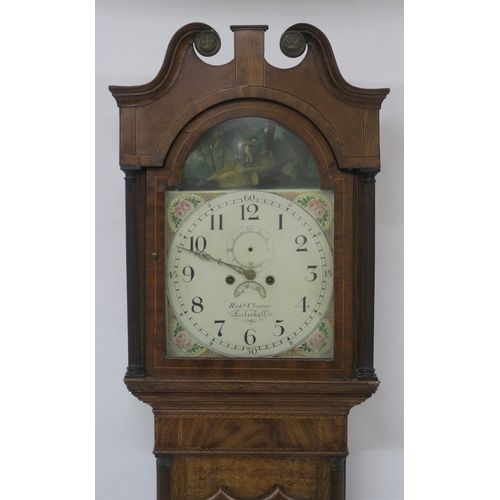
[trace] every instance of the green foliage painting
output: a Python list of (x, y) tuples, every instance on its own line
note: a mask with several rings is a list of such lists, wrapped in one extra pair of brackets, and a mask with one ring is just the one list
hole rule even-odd
[(184, 166), (182, 188), (188, 190), (197, 190), (251, 188), (320, 188), (317, 163), (310, 150), (303, 140), (288, 129), (273, 121), (255, 117), (246, 117), (227, 121), (211, 129), (200, 138), (190, 152)]

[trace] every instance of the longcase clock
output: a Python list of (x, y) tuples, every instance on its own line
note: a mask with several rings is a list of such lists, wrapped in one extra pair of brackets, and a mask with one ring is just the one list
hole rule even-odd
[(373, 364), (375, 175), (379, 172), (379, 108), (389, 89), (366, 90), (350, 86), (341, 76), (327, 38), (316, 28), (305, 23), (290, 27), (280, 39), (281, 50), (289, 57), (306, 56), (291, 69), (276, 69), (264, 59), (265, 26), (234, 26), (234, 60), (222, 66), (211, 66), (198, 56), (213, 56), (220, 48), (220, 37), (211, 27), (197, 22), (183, 27), (172, 38), (159, 74), (148, 84), (132, 87), (109, 87), (120, 108), (120, 165), (125, 174), (129, 362), (124, 381), (133, 395), (151, 406), (155, 415), (153, 452), (157, 461), (157, 500), (257, 499), (336, 500), (345, 499), (345, 461), (347, 454), (347, 420), (350, 409), (370, 397), (379, 385)]

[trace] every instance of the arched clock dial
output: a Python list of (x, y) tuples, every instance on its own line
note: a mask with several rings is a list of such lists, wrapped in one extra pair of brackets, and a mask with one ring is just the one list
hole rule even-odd
[(316, 217), (304, 207), (276, 193), (260, 191), (231, 191), (216, 196), (196, 206), (184, 219), (170, 242), (167, 258), (167, 297), (175, 316), (186, 332), (203, 346), (223, 356), (253, 358), (275, 356), (286, 352), (305, 342), (317, 329), (331, 304), (333, 293), (333, 251)]

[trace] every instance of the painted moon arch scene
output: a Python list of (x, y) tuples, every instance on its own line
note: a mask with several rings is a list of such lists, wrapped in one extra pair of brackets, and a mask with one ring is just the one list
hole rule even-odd
[(241, 188), (320, 188), (318, 167), (312, 152), (302, 139), (281, 124), (271, 120), (255, 117), (245, 117), (226, 121), (214, 127), (200, 137), (191, 150), (186, 160), (183, 170), (182, 190), (236, 189)]

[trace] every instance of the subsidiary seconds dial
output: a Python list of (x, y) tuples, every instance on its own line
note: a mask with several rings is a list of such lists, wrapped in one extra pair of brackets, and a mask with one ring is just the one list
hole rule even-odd
[(201, 344), (222, 356), (233, 357), (266, 357), (281, 354), (301, 344), (313, 334), (327, 312), (333, 297), (333, 252), (321, 227), (311, 213), (298, 204), (276, 193), (257, 191), (231, 191), (217, 196), (195, 208), (182, 222), (170, 243), (167, 258), (167, 298), (178, 320), (188, 334)]

